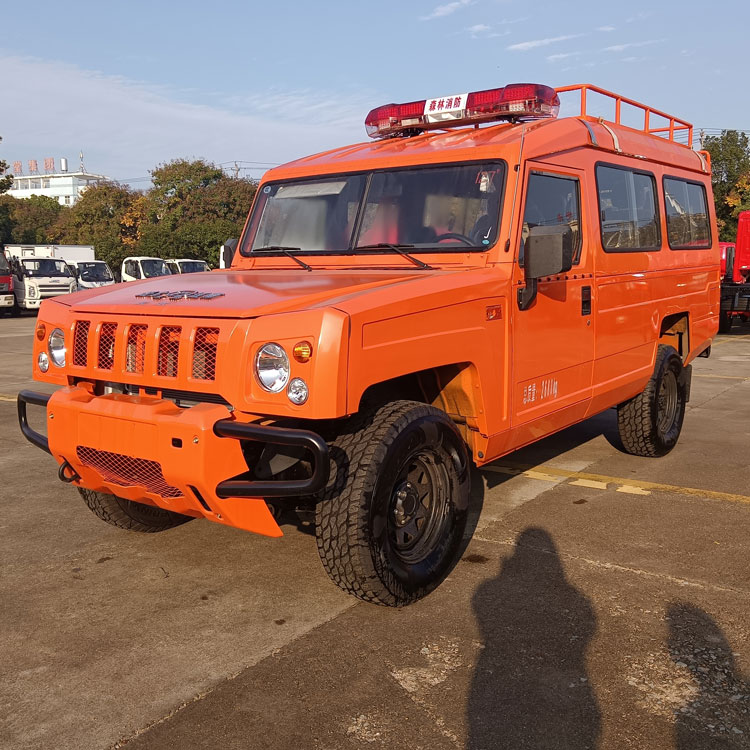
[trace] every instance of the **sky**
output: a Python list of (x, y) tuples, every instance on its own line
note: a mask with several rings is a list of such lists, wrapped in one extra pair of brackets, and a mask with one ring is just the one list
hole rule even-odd
[[(366, 140), (363, 120), (370, 109), (380, 105), (492, 88), (515, 82), (535, 82), (555, 86), (590, 82), (686, 120), (712, 134), (726, 127), (750, 131), (750, 67), (747, 56), (750, 2), (743, 0), (709, 3), (692, 0), (613, 3), (567, 0), (429, 0), (362, 2), (241, 1), (73, 0), (66, 2), (0, 0), (0, 160), (21, 161), (28, 174), (28, 160), (67, 157), (70, 169), (77, 168), (82, 151), (86, 171), (146, 189), (151, 169), (175, 158), (202, 158), (243, 176), (260, 177), (268, 167), (323, 150)], [(561, 114), (571, 113), (572, 103), (564, 99)]]

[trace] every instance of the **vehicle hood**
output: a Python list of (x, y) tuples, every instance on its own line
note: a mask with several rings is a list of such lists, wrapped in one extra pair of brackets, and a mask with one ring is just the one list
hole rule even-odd
[(352, 296), (395, 285), (404, 284), (436, 274), (441, 275), (446, 271), (394, 270), (324, 270), (307, 272), (302, 268), (277, 270), (227, 270), (167, 276), (79, 291), (60, 300), (80, 314), (114, 314), (225, 318), (250, 318), (262, 315), (290, 312), (343, 303)]

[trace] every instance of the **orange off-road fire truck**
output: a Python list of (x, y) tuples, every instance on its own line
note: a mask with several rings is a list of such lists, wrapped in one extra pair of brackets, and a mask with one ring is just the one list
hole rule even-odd
[[(720, 277), (709, 164), (705, 155), (692, 149), (692, 125), (657, 110), (586, 84), (556, 89), (532, 83), (374, 108), (365, 121), (372, 140), (297, 160), (264, 175), (229, 269), (180, 277), (164, 277), (78, 293), (42, 303), (35, 332), (34, 378), (62, 386), (50, 396), (24, 390), (17, 399), (22, 432), (58, 462), (60, 479), (74, 485), (94, 514), (116, 527), (146, 532), (161, 531), (196, 517), (271, 536), (280, 536), (279, 507), (314, 514), (318, 548), (325, 569), (338, 587), (363, 600), (397, 607), (426, 595), (449, 573), (462, 547), (469, 501), (470, 463), (481, 465), (614, 406), (623, 447), (633, 455), (660, 456), (674, 448), (682, 429), (694, 357), (707, 356), (718, 326)], [(47, 437), (29, 427), (28, 404), (46, 408)], [(586, 114), (594, 95), (614, 109), (610, 120)], [(577, 116), (557, 118), (561, 93), (574, 98)], [(635, 127), (623, 124), (625, 109), (641, 118)]]

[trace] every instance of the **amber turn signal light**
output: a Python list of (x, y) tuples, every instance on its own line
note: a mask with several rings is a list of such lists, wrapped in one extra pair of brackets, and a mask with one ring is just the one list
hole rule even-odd
[(303, 363), (308, 362), (312, 356), (312, 345), (306, 341), (301, 341), (296, 344), (293, 349), (293, 356), (296, 361)]
[(39, 323), (36, 328), (36, 336), (37, 340), (42, 341), (44, 340), (46, 332), (46, 328), (43, 323)]

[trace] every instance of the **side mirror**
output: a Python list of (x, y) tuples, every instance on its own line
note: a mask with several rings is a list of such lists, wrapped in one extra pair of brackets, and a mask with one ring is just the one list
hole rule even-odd
[(525, 244), (524, 265), (526, 284), (525, 288), (518, 290), (518, 301), (519, 309), (523, 310), (528, 309), (535, 298), (537, 293), (537, 279), (566, 272), (572, 268), (573, 254), (573, 233), (569, 225), (555, 225), (553, 226), (537, 226), (531, 228)]
[(230, 268), (238, 244), (238, 239), (234, 238), (231, 238), (226, 240), (221, 250), (220, 265), (221, 268)]

